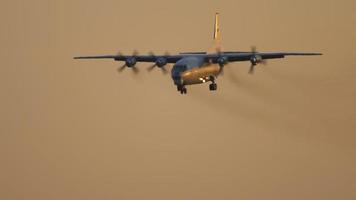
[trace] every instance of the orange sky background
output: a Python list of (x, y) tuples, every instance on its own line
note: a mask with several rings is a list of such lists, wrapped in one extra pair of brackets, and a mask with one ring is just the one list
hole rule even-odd
[[(141, 1), (103, 0), (44, 1), (4, 0), (0, 9), (1, 34), (0, 41), (1, 66), (0, 70), (0, 133), (0, 200), (96, 199), (205, 199), (271, 199), (276, 200), (333, 199), (356, 200), (356, 106), (356, 60), (356, 2), (351, 0), (284, 0), (256, 1), (221, 0), (217, 1), (196, 0), (165, 1), (161, 0)], [(260, 51), (323, 52), (322, 57), (289, 57), (285, 59), (269, 61), (267, 66), (258, 66), (254, 75), (248, 75), (249, 62), (233, 63), (225, 68), (225, 75), (218, 79), (219, 90), (212, 94), (208, 89), (208, 84), (188, 87), (188, 95), (183, 96), (178, 93), (170, 77), (156, 70), (149, 74), (146, 70), (149, 64), (138, 64), (142, 72), (136, 77), (129, 69), (119, 74), (116, 69), (122, 64), (108, 60), (74, 61), (73, 56), (123, 53), (130, 54), (135, 49), (142, 53), (153, 51), (157, 53), (207, 50), (212, 43), (214, 12), (221, 12), (222, 42), (225, 50), (249, 50), (251, 45), (256, 45)]]

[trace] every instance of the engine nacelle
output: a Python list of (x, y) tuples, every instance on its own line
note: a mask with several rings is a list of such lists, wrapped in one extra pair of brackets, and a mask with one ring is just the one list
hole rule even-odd
[(166, 64), (167, 66), (167, 59), (162, 57), (158, 57), (160, 58), (157, 58), (156, 62), (155, 62), (158, 67), (161, 68), (165, 66)]
[(228, 58), (224, 56), (223, 57), (219, 57), (217, 61), (217, 63), (221, 66), (223, 66), (227, 64), (228, 62)]
[(258, 65), (257, 64), (263, 61), (263, 58), (259, 55), (254, 55), (250, 58), (250, 62), (254, 65)]
[(130, 57), (126, 59), (126, 66), (129, 67), (134, 67), (136, 65), (137, 61), (135, 57)]

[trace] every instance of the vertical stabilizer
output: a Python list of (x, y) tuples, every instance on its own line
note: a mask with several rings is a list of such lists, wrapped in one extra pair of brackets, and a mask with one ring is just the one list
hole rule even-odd
[(221, 39), (220, 24), (219, 13), (215, 13), (215, 21), (214, 28), (213, 43), (214, 41), (212, 48), (211, 47), (210, 51), (216, 53), (214, 52), (218, 52), (222, 50), (221, 47)]

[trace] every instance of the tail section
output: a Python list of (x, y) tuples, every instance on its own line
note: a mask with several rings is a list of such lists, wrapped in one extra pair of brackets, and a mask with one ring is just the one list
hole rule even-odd
[(216, 13), (215, 16), (214, 32), (213, 39), (213, 46), (210, 51), (215, 52), (213, 53), (222, 51), (221, 43), (221, 39), (220, 24), (219, 13)]
[(220, 34), (220, 24), (219, 17), (219, 13), (216, 13), (215, 16), (214, 32), (214, 41), (216, 41), (220, 40), (221, 35)]

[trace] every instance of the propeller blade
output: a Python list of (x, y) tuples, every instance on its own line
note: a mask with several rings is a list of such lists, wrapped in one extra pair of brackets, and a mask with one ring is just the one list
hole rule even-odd
[(124, 65), (119, 68), (118, 69), (119, 72), (121, 73), (127, 66), (125, 63)]
[(148, 68), (146, 69), (150, 72), (158, 65), (154, 64)]
[(219, 75), (223, 76), (224, 74), (224, 68), (222, 66), (219, 71)]
[(166, 68), (165, 67), (161, 67), (162, 72), (163, 74), (167, 74), (168, 72)]
[(135, 56), (139, 55), (139, 52), (136, 50), (134, 50), (132, 55)]
[(251, 52), (256, 53), (257, 53), (257, 47), (255, 46), (251, 46)]
[(140, 73), (139, 72), (139, 69), (136, 67), (132, 67), (133, 72), (136, 74)]
[(224, 65), (219, 65), (219, 70), (218, 74), (221, 75), (225, 74), (224, 73)]
[(148, 54), (149, 56), (156, 57), (155, 55), (151, 50)]
[(220, 55), (222, 53), (222, 49), (219, 45), (218, 47), (215, 48), (217, 49), (215, 49), (218, 54)]
[(250, 67), (249, 74), (253, 74), (254, 72), (255, 65), (252, 64)]
[(166, 56), (170, 56), (170, 53), (167, 51), (165, 51), (164, 55)]

